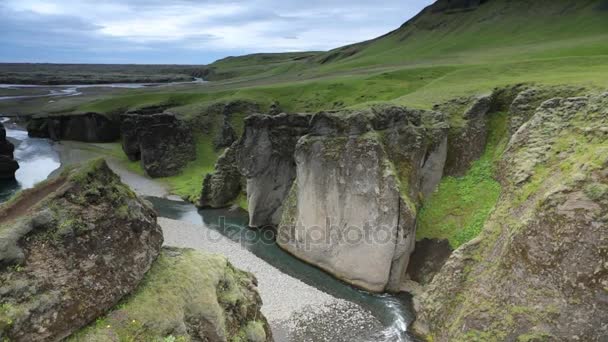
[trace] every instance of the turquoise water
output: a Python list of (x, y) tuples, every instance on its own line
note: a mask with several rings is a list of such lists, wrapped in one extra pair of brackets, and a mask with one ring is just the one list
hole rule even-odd
[(354, 302), (369, 310), (384, 325), (385, 330), (378, 333), (373, 341), (415, 341), (414, 337), (407, 333), (407, 327), (414, 319), (411, 307), (411, 298), (407, 295), (378, 295), (359, 290), (292, 256), (277, 246), (274, 242), (274, 232), (267, 230), (254, 230), (246, 228), (248, 221), (247, 213), (239, 209), (235, 210), (199, 210), (193, 205), (188, 203), (152, 197), (146, 198), (153, 204), (160, 216), (206, 226), (237, 242), (260, 258), (287, 274), (336, 297)]

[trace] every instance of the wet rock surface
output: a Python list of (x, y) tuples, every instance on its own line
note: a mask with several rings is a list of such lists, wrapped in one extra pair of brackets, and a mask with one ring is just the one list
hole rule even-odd
[(117, 141), (120, 137), (120, 123), (107, 117), (96, 113), (81, 114), (43, 117), (39, 118), (34, 117), (29, 120), (27, 126), (29, 137), (48, 138), (56, 141), (61, 140), (71, 140), (85, 142), (110, 142)]
[(23, 192), (0, 208), (0, 338), (15, 341), (38, 341), (61, 340), (97, 318), (134, 290), (159, 253), (163, 239), (161, 230), (156, 221), (156, 214), (148, 204), (137, 197), (107, 166), (103, 160), (97, 160), (79, 169), (66, 171), (60, 176)]
[(171, 113), (160, 113), (158, 114), (125, 114), (121, 116), (122, 148), (130, 160), (135, 161), (140, 160), (145, 172), (152, 178), (176, 175), (190, 161), (196, 158), (196, 149), (191, 127)]
[(4, 125), (0, 122), (0, 180), (11, 180), (15, 178), (15, 173), (19, 168), (19, 164), (14, 159), (14, 145), (7, 140), (6, 131)]

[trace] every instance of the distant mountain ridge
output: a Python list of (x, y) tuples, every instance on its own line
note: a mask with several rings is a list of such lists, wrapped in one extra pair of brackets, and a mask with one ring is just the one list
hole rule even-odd
[[(537, 0), (439, 0), (424, 9), (397, 29), (377, 38), (363, 42), (349, 45), (325, 52), (314, 52), (279, 54), (263, 54), (249, 55), (220, 60), (205, 67), (206, 73), (213, 80), (229, 79), (243, 77), (266, 77), (296, 72), (300, 73), (308, 71), (321, 73), (382, 65), (396, 65), (430, 63), (440, 64), (469, 63), (491, 60), (503, 60), (608, 54), (608, 45), (600, 43), (608, 38), (608, 0)], [(267, 56), (262, 61), (259, 56)]]

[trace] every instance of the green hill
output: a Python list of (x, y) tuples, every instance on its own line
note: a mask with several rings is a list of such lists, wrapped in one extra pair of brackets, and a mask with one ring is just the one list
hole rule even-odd
[[(96, 112), (104, 114), (113, 114), (149, 106), (161, 106), (167, 110), (198, 122), (197, 127), (206, 122), (219, 122), (209, 110), (216, 104), (239, 100), (254, 101), (264, 111), (277, 101), (284, 111), (303, 112), (362, 107), (385, 102), (429, 109), (435, 104), (457, 97), (486, 93), (497, 87), (523, 83), (550, 85), (564, 84), (605, 89), (608, 85), (608, 0), (439, 0), (396, 30), (375, 39), (325, 52), (261, 54), (225, 58), (195, 71), (213, 82), (204, 86), (190, 85), (132, 90), (83, 90), (83, 96), (58, 98), (51, 102), (44, 98), (25, 101), (3, 101), (0, 105), (0, 112), (17, 114), (76, 113)], [(174, 189), (180, 188), (179, 193), (191, 197), (198, 196), (203, 175), (214, 165), (215, 157), (206, 156), (193, 163), (190, 172), (169, 181)], [(212, 140), (207, 135), (218, 127), (201, 131), (200, 143)]]

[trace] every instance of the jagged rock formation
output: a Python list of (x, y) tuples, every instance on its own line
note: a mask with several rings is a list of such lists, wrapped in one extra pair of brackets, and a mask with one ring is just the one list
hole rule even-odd
[(230, 123), (228, 119), (224, 116), (222, 119), (222, 123), (220, 131), (216, 136), (213, 141), (215, 149), (218, 150), (224, 148), (230, 147), (238, 138), (236, 132)]
[(143, 168), (150, 177), (165, 177), (177, 174), (188, 162), (196, 158), (196, 149), (191, 128), (184, 122), (171, 113), (160, 113), (158, 114), (125, 114), (121, 116), (121, 122), (122, 144), (123, 150), (131, 161), (140, 160)]
[(6, 131), (3, 124), (0, 122), (0, 179), (15, 179), (15, 172), (19, 169), (19, 165), (14, 159), (14, 145), (8, 141), (6, 135)]
[(236, 147), (236, 159), (240, 173), (247, 179), (247, 195), (250, 220), (248, 224), (252, 227), (275, 226), (280, 223), (283, 204), (289, 192), (296, 175), (294, 156), (296, 144), (299, 138), (308, 132), (310, 116), (297, 114), (282, 114), (277, 116), (259, 115), (252, 115), (246, 119), (244, 132)]
[(27, 126), (29, 137), (48, 138), (54, 140), (70, 140), (86, 142), (110, 142), (117, 141), (120, 137), (120, 127), (119, 123), (105, 116), (95, 113), (42, 117), (38, 118), (34, 117), (29, 120)]
[(493, 94), (479, 97), (472, 100), (470, 105), (465, 101), (459, 99), (448, 102), (447, 104), (436, 106), (435, 109), (449, 113), (452, 112), (454, 107), (458, 110), (465, 108), (464, 114), (456, 113), (462, 120), (457, 124), (451, 124), (450, 131), (447, 158), (445, 170), (446, 175), (451, 176), (461, 176), (469, 169), (473, 161), (477, 160), (483, 153), (485, 148), (487, 137), (487, 116), (492, 106)]
[(21, 193), (13, 200), (0, 207), (0, 339), (14, 341), (52, 341), (61, 340), (106, 312), (122, 298), (134, 290), (159, 253), (163, 240), (161, 229), (156, 222), (156, 215), (152, 208), (138, 197), (111, 171), (103, 160), (98, 160), (80, 169), (66, 171), (60, 176)]
[(204, 179), (199, 207), (204, 208), (223, 208), (233, 203), (244, 188), (245, 183), (241, 174), (237, 166), (237, 146), (225, 150), (216, 163), (214, 172), (207, 174)]
[[(545, 90), (526, 90), (516, 98), (511, 108), (513, 119), (511, 129), (514, 133), (498, 168), (503, 194), (479, 237), (457, 249), (417, 300), (416, 330), (435, 341), (539, 341), (544, 340), (567, 341), (603, 341), (608, 339), (608, 303), (605, 299), (608, 282), (608, 219), (608, 148), (608, 93), (570, 98), (555, 98), (545, 101), (535, 110), (530, 109), (540, 99), (535, 95)], [(533, 113), (521, 127), (513, 127), (527, 118), (529, 113)]]
[(319, 113), (313, 117), (310, 133), (300, 139), (296, 148), (297, 178), (285, 206), (277, 241), (280, 246), (294, 255), (331, 273), (340, 279), (370, 291), (381, 292), (386, 290), (397, 291), (406, 277), (405, 273), (415, 241), (415, 220), (420, 190), (434, 188), (441, 178), (446, 155), (446, 130), (439, 113), (410, 110), (397, 107), (378, 107), (368, 112), (350, 113)]
[[(257, 282), (254, 275), (235, 269), (223, 256), (204, 254), (191, 250), (165, 248), (145, 278), (140, 289), (120, 306), (109, 313), (94, 324), (75, 335), (67, 341), (103, 341), (110, 340), (133, 341), (159, 341), (163, 340), (225, 342), (232, 341), (269, 342), (273, 340), (269, 325), (260, 310), (262, 302), (256, 288)], [(162, 313), (158, 311), (162, 306)]]

